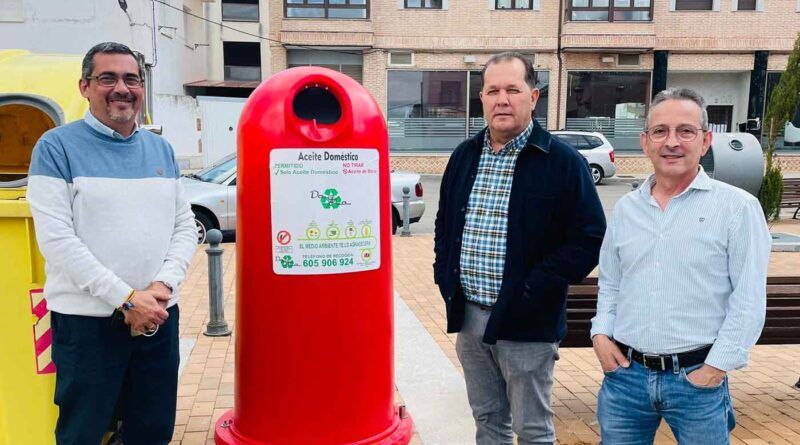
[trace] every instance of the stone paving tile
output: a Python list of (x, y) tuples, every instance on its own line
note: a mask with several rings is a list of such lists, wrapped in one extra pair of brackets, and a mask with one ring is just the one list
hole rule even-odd
[[(800, 444), (799, 432), (800, 422), (800, 392), (792, 386), (800, 374), (800, 346), (795, 345), (756, 346), (752, 351), (750, 366), (746, 369), (733, 372), (730, 378), (738, 425), (732, 434), (732, 444), (770, 444), (785, 443)], [(599, 430), (595, 416), (597, 406), (596, 397), (603, 377), (591, 348), (562, 348), (560, 360), (556, 364), (554, 387), (554, 401), (555, 423), (560, 445), (595, 444), (599, 442)], [(433, 244), (432, 235), (415, 235), (410, 238), (395, 238), (394, 249), (395, 288), (456, 367), (461, 368), (455, 355), (455, 335), (445, 333), (443, 306), (438, 290), (432, 280)], [(800, 274), (800, 253), (772, 253), (769, 271), (771, 276)], [(800, 234), (800, 220), (785, 220), (770, 227), (774, 231)], [(663, 423), (656, 437), (656, 444), (676, 444), (674, 438), (667, 426)]]
[[(215, 421), (233, 405), (235, 321), (235, 243), (226, 243), (223, 258), (223, 285), (226, 321), (234, 334), (228, 337), (211, 338), (202, 335), (208, 315), (207, 259), (202, 247), (198, 249), (181, 290), (180, 337), (196, 338), (196, 343), (180, 381), (175, 433), (171, 445), (213, 445)], [(732, 445), (800, 444), (800, 392), (792, 386), (800, 373), (800, 347), (792, 345), (754, 347), (749, 368), (731, 374), (732, 393), (738, 424), (732, 435)], [(589, 348), (561, 349), (561, 358), (556, 365), (553, 401), (557, 433), (560, 445), (590, 445), (599, 442), (599, 429), (595, 418), (597, 393), (603, 377)], [(454, 365), (461, 371), (455, 352), (455, 335), (446, 333), (444, 307), (432, 278), (432, 235), (415, 235), (409, 238), (393, 237), (395, 288)], [(771, 258), (770, 275), (792, 275), (800, 273), (800, 253), (774, 253)], [(774, 225), (771, 230), (800, 234), (800, 221), (789, 220)], [(656, 436), (656, 445), (675, 444), (671, 433), (663, 423)], [(411, 444), (422, 445), (420, 437), (415, 433)]]

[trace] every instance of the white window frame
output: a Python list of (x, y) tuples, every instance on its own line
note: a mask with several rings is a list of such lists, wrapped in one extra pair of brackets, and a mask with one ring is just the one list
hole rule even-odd
[[(541, 0), (532, 0), (531, 10), (534, 11), (540, 11), (541, 9)], [(495, 6), (496, 2), (496, 0), (488, 0), (488, 9), (494, 11), (492, 10), (497, 10)], [(510, 11), (522, 11), (524, 10), (516, 9), (507, 9)]]
[[(763, 0), (756, 0), (756, 7), (755, 11), (741, 11), (744, 12), (764, 12), (765, 8), (765, 1)], [(740, 0), (731, 0), (731, 11), (739, 11), (738, 5), (739, 1)]]
[[(717, 12), (721, 10), (721, 0), (713, 0), (712, 5), (712, 11), (717, 11)], [(676, 11), (676, 0), (670, 0), (669, 3), (669, 10), (672, 11)], [(694, 12), (692, 11), (680, 11), (683, 12)]]
[(400, 10), (406, 9), (411, 10), (434, 11), (439, 11), (448, 10), (449, 6), (450, 0), (442, 0), (442, 6), (440, 9), (428, 8), (405, 8), (405, 0), (397, 0), (397, 9)]
[[(415, 53), (412, 51), (388, 51), (387, 54), (387, 67), (415, 67)], [(410, 64), (401, 64), (391, 63), (392, 59), (392, 53), (410, 53), (411, 57), (411, 61)]]

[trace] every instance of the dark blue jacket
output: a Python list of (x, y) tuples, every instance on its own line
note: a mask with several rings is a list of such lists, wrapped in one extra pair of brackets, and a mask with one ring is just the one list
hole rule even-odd
[[(580, 283), (597, 264), (606, 225), (603, 210), (586, 161), (574, 148), (552, 136), (535, 122), (533, 130), (516, 163), (509, 202), (507, 233), (507, 248), (501, 288), (487, 325), (483, 341), (492, 345), (498, 340), (541, 342), (559, 342), (566, 335), (566, 300), (568, 284)], [(474, 137), (460, 144), (450, 158), (441, 183), (439, 207), (436, 217), (434, 277), (447, 307), (447, 333), (460, 331), (464, 315), (465, 300), (460, 281), (460, 245), (468, 202), (475, 178), (484, 140), (485, 129)]]

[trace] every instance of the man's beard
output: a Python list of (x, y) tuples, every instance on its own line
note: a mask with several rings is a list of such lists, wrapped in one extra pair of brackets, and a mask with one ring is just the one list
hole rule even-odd
[[(110, 119), (115, 122), (127, 122), (133, 119), (136, 114), (133, 107), (136, 101), (136, 96), (131, 95), (112, 94), (108, 99), (107, 109), (107, 113)], [(131, 107), (129, 110), (121, 112), (115, 112), (110, 102), (113, 100), (120, 100), (118, 99), (126, 100), (130, 100)]]

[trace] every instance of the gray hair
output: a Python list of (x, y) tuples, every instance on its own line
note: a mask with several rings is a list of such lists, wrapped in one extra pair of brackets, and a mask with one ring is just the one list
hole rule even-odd
[(115, 42), (103, 42), (92, 47), (85, 55), (82, 62), (82, 68), (81, 79), (88, 79), (92, 74), (95, 67), (93, 59), (96, 54), (120, 54), (132, 56), (136, 61), (139, 71), (139, 77), (144, 79), (144, 71), (137, 54), (126, 45)]
[(672, 87), (658, 93), (652, 101), (647, 114), (647, 119), (646, 126), (648, 128), (653, 109), (662, 102), (669, 100), (686, 100), (696, 103), (701, 109), (701, 128), (704, 130), (708, 130), (708, 115), (704, 98), (698, 93), (692, 89), (681, 87)]
[(487, 69), (491, 65), (516, 59), (520, 60), (523, 64), (525, 69), (525, 81), (528, 86), (532, 88), (536, 88), (536, 74), (531, 61), (529, 58), (518, 52), (508, 51), (510, 52), (505, 52), (494, 55), (486, 62), (481, 72), (481, 79), (483, 83), (485, 80), (485, 73)]

